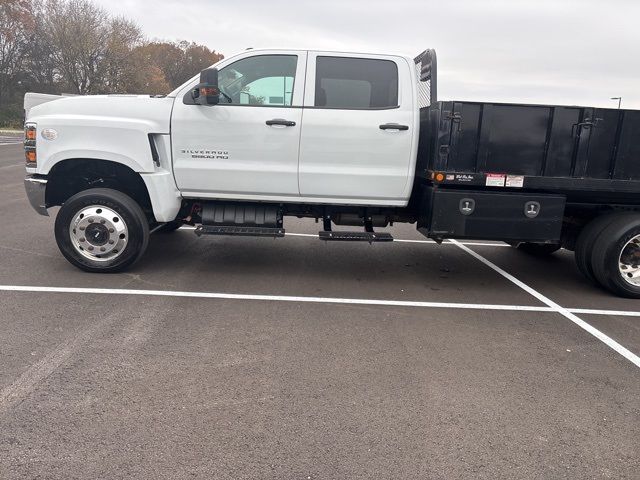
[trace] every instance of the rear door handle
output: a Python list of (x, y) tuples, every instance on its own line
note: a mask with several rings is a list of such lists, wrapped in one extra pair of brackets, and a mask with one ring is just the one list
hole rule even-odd
[(382, 130), (400, 130), (405, 131), (409, 129), (409, 125), (403, 125), (395, 123), (388, 123), (378, 126)]
[(266, 121), (266, 125), (270, 126), (277, 125), (289, 127), (295, 126), (297, 122), (283, 119), (272, 119)]

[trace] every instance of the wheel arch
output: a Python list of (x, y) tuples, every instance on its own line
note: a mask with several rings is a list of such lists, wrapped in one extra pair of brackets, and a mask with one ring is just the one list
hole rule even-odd
[(150, 220), (154, 219), (154, 212), (149, 191), (141, 175), (128, 166), (115, 161), (87, 158), (73, 158), (57, 162), (49, 171), (47, 177), (48, 181), (45, 195), (46, 207), (61, 205), (68, 199), (79, 192), (92, 188), (110, 188), (126, 194), (136, 201)]
[(575, 250), (576, 243), (578, 238), (585, 229), (592, 223), (601, 218), (624, 213), (636, 213), (640, 212), (640, 205), (634, 205), (596, 204), (576, 204), (568, 203), (565, 210), (562, 233), (562, 238), (561, 242), (563, 247), (571, 251)]

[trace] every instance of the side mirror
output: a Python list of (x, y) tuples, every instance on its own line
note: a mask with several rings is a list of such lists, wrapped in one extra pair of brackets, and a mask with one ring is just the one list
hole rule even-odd
[(192, 92), (192, 96), (196, 104), (203, 105), (215, 105), (219, 103), (220, 91), (218, 87), (218, 70), (215, 68), (209, 68), (202, 71), (200, 75), (200, 83), (196, 86)]

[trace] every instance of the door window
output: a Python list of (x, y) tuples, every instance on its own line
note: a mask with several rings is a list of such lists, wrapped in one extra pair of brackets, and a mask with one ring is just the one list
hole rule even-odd
[(396, 63), (388, 60), (356, 58), (318, 56), (316, 66), (315, 106), (325, 108), (348, 109), (372, 109), (395, 108), (398, 104), (398, 72)]
[(297, 63), (297, 55), (260, 55), (239, 60), (221, 69), (218, 75), (218, 85), (220, 89), (226, 96), (221, 96), (220, 104), (230, 103), (242, 105), (265, 106), (291, 106)]

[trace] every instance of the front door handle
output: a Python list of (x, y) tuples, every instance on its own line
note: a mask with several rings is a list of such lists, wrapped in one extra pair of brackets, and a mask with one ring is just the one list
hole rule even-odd
[(405, 131), (409, 129), (409, 125), (403, 125), (395, 123), (388, 123), (378, 126), (382, 130), (400, 130)]
[(266, 121), (266, 125), (270, 126), (277, 125), (289, 127), (295, 126), (297, 122), (283, 119), (271, 119), (273, 120), (268, 120)]

